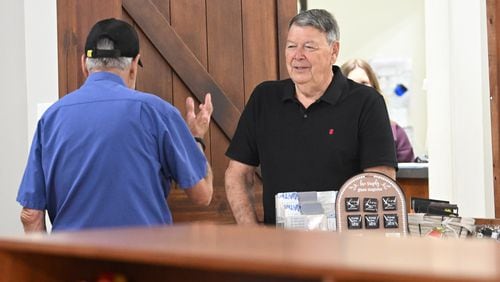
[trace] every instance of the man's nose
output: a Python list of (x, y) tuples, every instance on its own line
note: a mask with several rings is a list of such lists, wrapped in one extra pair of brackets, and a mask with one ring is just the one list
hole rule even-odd
[(294, 54), (294, 59), (303, 59), (305, 57), (304, 54), (304, 48), (302, 47), (297, 47)]

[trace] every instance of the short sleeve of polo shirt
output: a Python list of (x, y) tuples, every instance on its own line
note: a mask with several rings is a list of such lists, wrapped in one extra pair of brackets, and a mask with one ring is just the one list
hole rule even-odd
[(243, 111), (239, 120), (237, 128), (228, 148), (225, 155), (232, 159), (245, 164), (253, 166), (258, 166), (260, 162), (256, 139), (256, 129), (255, 131), (256, 123), (257, 101), (260, 87), (258, 85), (253, 92)]
[(360, 118), (359, 130), (360, 146), (360, 163), (361, 169), (364, 169), (376, 166), (384, 166), (397, 167), (394, 139), (393, 138), (386, 106), (383, 97), (377, 93), (375, 95), (371, 95), (370, 99), (366, 99)]
[(207, 167), (207, 161), (204, 155), (199, 148), (194, 139), (185, 122), (177, 109), (170, 105), (165, 103), (165, 105), (156, 105), (156, 109), (145, 104), (143, 110), (143, 114), (141, 118), (146, 127), (150, 129), (153, 135), (157, 140), (159, 153), (159, 157), (163, 173), (167, 179), (172, 179), (183, 189), (189, 188), (193, 186), (206, 176)]
[(19, 188), (16, 200), (25, 208), (40, 210), (46, 210), (46, 201), (45, 192), (46, 188), (44, 174), (42, 164), (42, 150), (40, 141), (41, 127), (41, 121), (39, 121), (32, 143), (25, 171)]

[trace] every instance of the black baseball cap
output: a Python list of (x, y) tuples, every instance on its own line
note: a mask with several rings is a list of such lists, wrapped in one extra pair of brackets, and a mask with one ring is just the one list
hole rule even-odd
[[(85, 56), (88, 58), (109, 58), (128, 57), (135, 58), (139, 53), (139, 39), (136, 31), (128, 22), (113, 18), (105, 19), (98, 22), (92, 27), (88, 35), (85, 45)], [(97, 50), (97, 42), (103, 38), (107, 38), (114, 42), (114, 50)], [(142, 62), (139, 60), (138, 64), (142, 67)]]

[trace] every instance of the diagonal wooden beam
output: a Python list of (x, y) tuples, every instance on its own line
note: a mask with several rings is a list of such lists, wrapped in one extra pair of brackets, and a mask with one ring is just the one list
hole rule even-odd
[(235, 130), (241, 113), (235, 105), (230, 101), (205, 68), (198, 60), (164, 17), (149, 0), (122, 0), (123, 7), (134, 20), (162, 56), (177, 74), (187, 87), (199, 101), (203, 101), (205, 93), (210, 92), (214, 106), (214, 111), (212, 117), (215, 122), (229, 139), (231, 139)]

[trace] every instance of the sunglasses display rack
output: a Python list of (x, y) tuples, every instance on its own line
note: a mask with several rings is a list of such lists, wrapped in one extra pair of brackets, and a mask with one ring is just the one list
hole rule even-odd
[(370, 232), (381, 232), (388, 236), (392, 236), (399, 237), (408, 235), (408, 223), (405, 197), (401, 189), (395, 181), (383, 174), (372, 172), (366, 172), (354, 176), (345, 182), (338, 192), (336, 202), (336, 213), (337, 231), (342, 232), (358, 234), (362, 234)]

